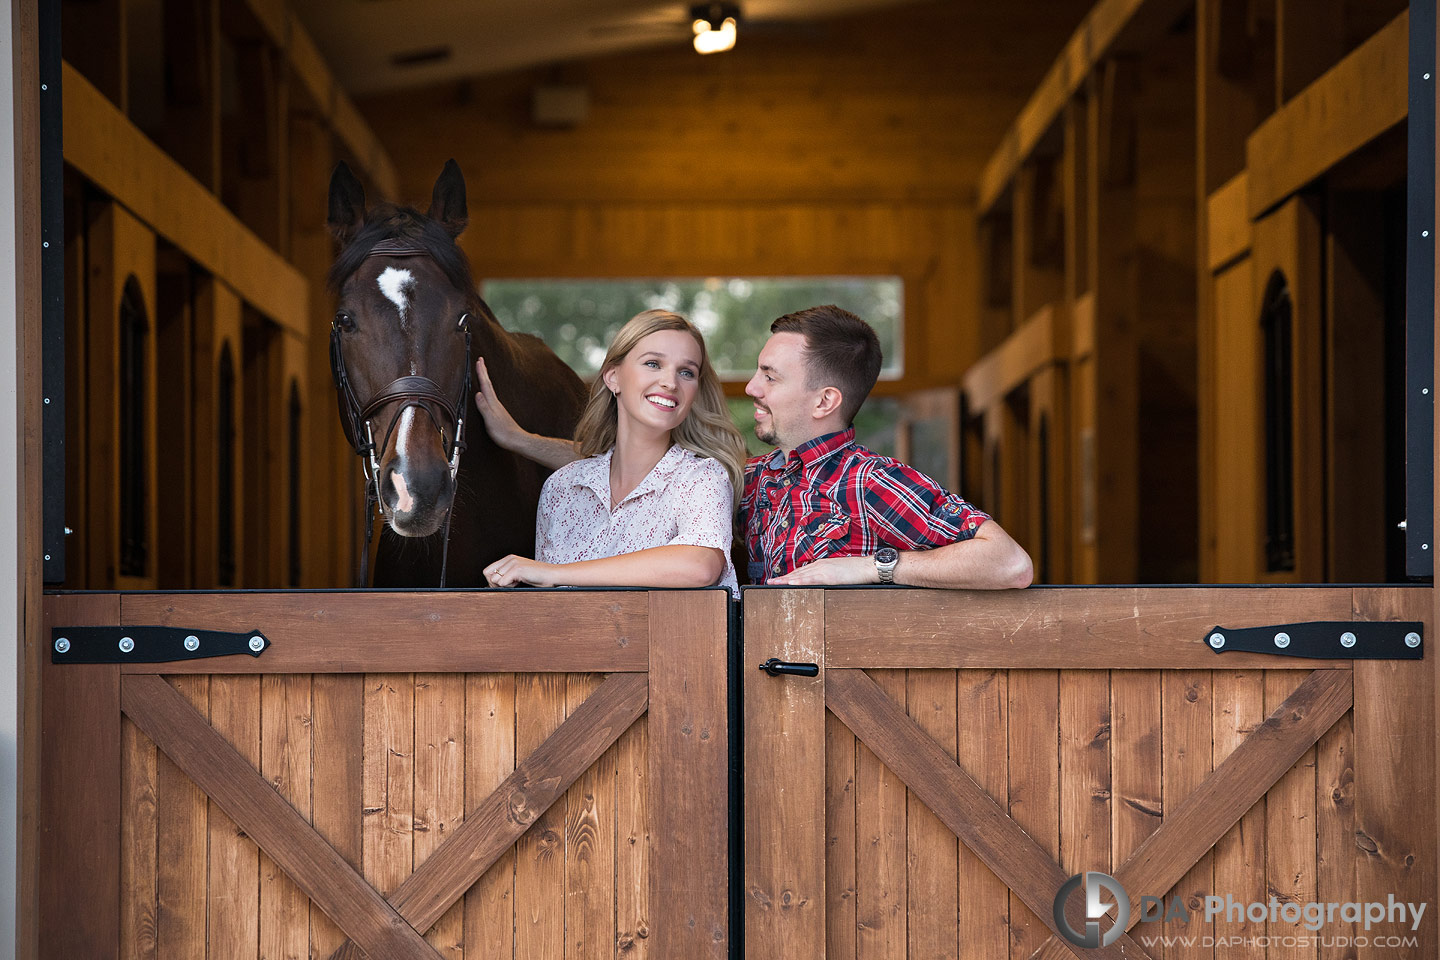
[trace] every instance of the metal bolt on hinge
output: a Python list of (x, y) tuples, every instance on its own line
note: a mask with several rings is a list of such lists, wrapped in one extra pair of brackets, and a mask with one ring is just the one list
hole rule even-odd
[(1407, 520), (1402, 520), (1396, 524), (1398, 530), (1402, 530), (1402, 531), (1407, 529)]
[(1288, 634), (1284, 632), (1278, 632), (1274, 638), (1274, 642), (1277, 647), (1282, 649), (1288, 647), (1290, 643), (1290, 638)]
[(1421, 642), (1421, 638), (1419, 634), (1414, 632), (1406, 633), (1405, 640), (1407, 647), (1414, 648), (1419, 646)]
[(198, 637), (194, 635), (188, 635), (184, 640), (184, 646), (186, 650), (192, 652), (198, 649), (200, 642)]
[(54, 644), (54, 648), (57, 653), (64, 654), (68, 652), (71, 645), (69, 640), (65, 637), (61, 637), (56, 639)]
[(263, 638), (259, 636), (252, 636), (249, 641), (248, 645), (252, 651), (259, 652), (264, 648), (265, 642)]
[(129, 653), (133, 651), (135, 645), (133, 639), (129, 637), (122, 637), (118, 645), (120, 650), (125, 653)]
[(1217, 632), (1211, 634), (1208, 639), (1209, 645), (1214, 649), (1218, 650), (1224, 647), (1226, 641), (1222, 633)]
[(1340, 639), (1341, 645), (1347, 648), (1351, 648), (1355, 646), (1357, 641), (1356, 635), (1351, 632), (1344, 632)]

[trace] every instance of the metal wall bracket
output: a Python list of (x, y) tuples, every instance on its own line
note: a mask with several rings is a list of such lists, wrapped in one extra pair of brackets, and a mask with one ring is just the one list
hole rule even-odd
[(272, 643), (260, 631), (238, 633), (159, 626), (83, 626), (52, 628), (52, 663), (158, 663), (245, 654), (257, 657)]
[(1214, 627), (1206, 636), (1206, 643), (1217, 653), (1236, 651), (1318, 659), (1421, 659), (1423, 655), (1423, 622), (1378, 622), (1323, 621), (1245, 628)]

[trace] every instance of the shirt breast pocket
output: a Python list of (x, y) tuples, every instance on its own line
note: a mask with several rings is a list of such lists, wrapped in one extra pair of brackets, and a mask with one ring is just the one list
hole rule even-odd
[(805, 516), (801, 522), (802, 541), (807, 560), (820, 559), (843, 554), (849, 541), (851, 525), (851, 519), (848, 515), (833, 513), (816, 513)]

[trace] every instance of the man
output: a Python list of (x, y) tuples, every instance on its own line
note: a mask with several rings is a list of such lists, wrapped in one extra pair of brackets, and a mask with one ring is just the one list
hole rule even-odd
[[(909, 466), (872, 453), (854, 442), (853, 418), (876, 381), (883, 361), (877, 336), (865, 321), (838, 307), (822, 305), (777, 319), (746, 392), (755, 402), (756, 436), (778, 450), (747, 462), (743, 509), (752, 583), (807, 585), (890, 583), (943, 588), (998, 589), (1028, 587), (1033, 575), (1030, 557), (993, 519)], [(477, 405), (490, 436), (501, 446), (555, 469), (578, 457), (570, 441), (529, 434), (513, 420), (495, 395), (482, 360), (477, 363)]]
[(984, 589), (1024, 588), (1033, 578), (1030, 557), (993, 519), (911, 467), (856, 445), (852, 421), (877, 379), (883, 361), (874, 330), (860, 318), (836, 306), (819, 306), (781, 317), (771, 326), (772, 336), (760, 353), (758, 371), (745, 388), (755, 405), (756, 437), (777, 447), (774, 453), (748, 461), (743, 501), (752, 582), (793, 585), (893, 583), (933, 587)]

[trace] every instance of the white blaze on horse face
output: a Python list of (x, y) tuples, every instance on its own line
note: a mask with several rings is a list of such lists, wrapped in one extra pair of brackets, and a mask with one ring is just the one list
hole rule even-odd
[(392, 474), (391, 479), (396, 492), (395, 510), (399, 513), (409, 513), (414, 507), (413, 497), (409, 493), (407, 484), (401, 472), (397, 471)]
[(388, 266), (377, 278), (377, 284), (383, 295), (393, 303), (397, 308), (402, 325), (406, 322), (409, 306), (409, 293), (416, 283), (410, 271)]

